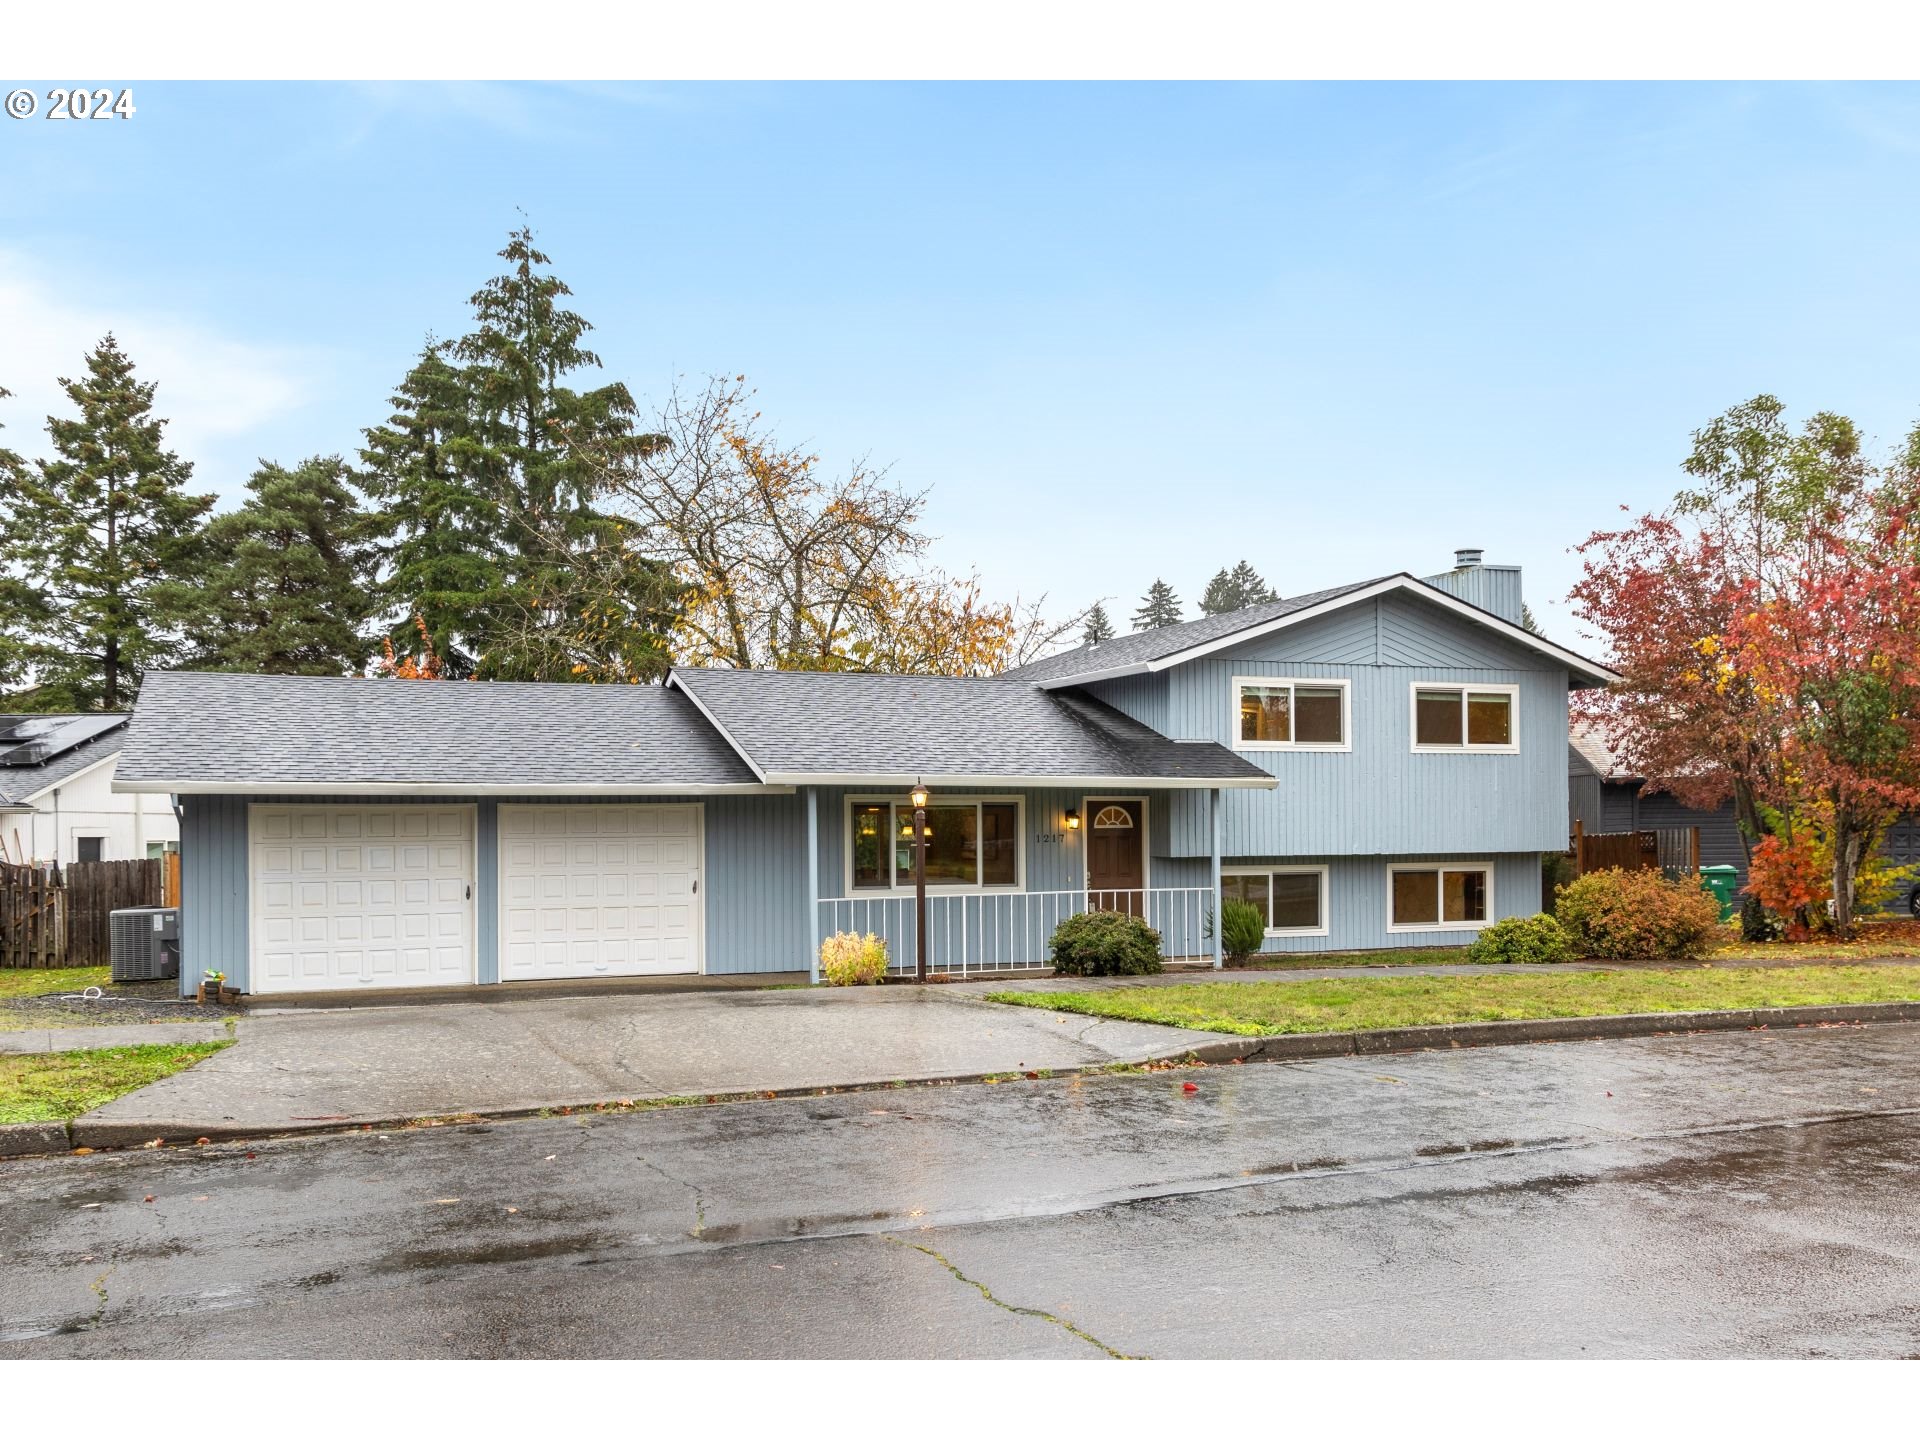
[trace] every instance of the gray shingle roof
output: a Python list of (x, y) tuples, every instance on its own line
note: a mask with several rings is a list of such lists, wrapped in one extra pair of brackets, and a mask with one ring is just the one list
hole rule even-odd
[(187, 791), (286, 789), (343, 792), (364, 786), (412, 786), (535, 793), (542, 789), (685, 790), (724, 786), (759, 788), (757, 778), (682, 694), (656, 686), (438, 682), (159, 671), (145, 676), (116, 777), (118, 782)]
[(1217, 743), (1174, 741), (1083, 694), (1047, 691), (1001, 680), (827, 672), (789, 672), (675, 669), (672, 681), (684, 687), (769, 778), (776, 783), (805, 783), (805, 778), (833, 776), (874, 782), (1015, 783), (1100, 779), (1194, 786), (1272, 786), (1273, 777)]
[(1092, 647), (1084, 646), (1045, 658), (1003, 673), (998, 679), (1025, 681), (1032, 684), (1057, 682), (1081, 675), (1093, 675), (1128, 666), (1148, 663), (1249, 629), (1377, 584), (1390, 577), (1378, 577), (1171, 626), (1118, 637)]
[(0, 805), (26, 804), (28, 798), (86, 769), (120, 750), (125, 736), (125, 717), (103, 717), (98, 715), (75, 717), (0, 715), (0, 728), (21, 720), (85, 719), (96, 724), (104, 718), (118, 718), (120, 725), (51, 756), (43, 764), (0, 767)]

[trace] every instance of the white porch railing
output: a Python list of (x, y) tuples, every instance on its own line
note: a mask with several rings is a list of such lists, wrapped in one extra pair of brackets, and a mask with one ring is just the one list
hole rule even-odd
[[(1123, 911), (1141, 916), (1160, 934), (1162, 955), (1169, 959), (1212, 959), (1212, 898), (1209, 889), (1198, 887), (1099, 891), (928, 893), (928, 970), (963, 976), (1050, 968), (1049, 938), (1062, 920), (1090, 909)], [(915, 897), (910, 893), (820, 899), (816, 940), (841, 931), (878, 934), (888, 945), (890, 975), (915, 972)]]

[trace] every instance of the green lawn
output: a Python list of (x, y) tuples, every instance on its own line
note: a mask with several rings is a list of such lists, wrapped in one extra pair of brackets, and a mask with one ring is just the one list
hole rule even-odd
[(0, 1055), (0, 1123), (68, 1120), (120, 1096), (185, 1069), (232, 1043), (231, 1041), (190, 1044), (138, 1045), (109, 1049), (51, 1054)]
[(78, 992), (89, 986), (107, 986), (110, 982), (109, 966), (51, 969), (0, 969), (0, 1000), (30, 997), (53, 993)]
[(1920, 968), (1814, 966), (1773, 969), (1696, 968), (1683, 970), (1494, 972), (1467, 976), (1390, 976), (1291, 981), (1145, 985), (1088, 992), (993, 992), (986, 998), (1003, 1003), (1243, 1035), (1264, 1035), (1382, 1029), (1495, 1020), (1759, 1007), (1920, 1000)]

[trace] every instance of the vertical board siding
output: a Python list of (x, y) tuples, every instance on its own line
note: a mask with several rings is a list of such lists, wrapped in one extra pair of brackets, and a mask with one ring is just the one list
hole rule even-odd
[(1517, 625), (1522, 623), (1522, 573), (1518, 567), (1480, 565), (1425, 577), (1424, 582)]
[(1132, 676), (1098, 682), (1082, 687), (1085, 691), (1132, 718), (1162, 733), (1167, 734), (1167, 676), (1162, 674)]
[[(1432, 605), (1401, 597), (1387, 597), (1169, 670), (1167, 734), (1233, 744), (1237, 721), (1234, 676), (1263, 675), (1351, 681), (1351, 751), (1249, 751), (1243, 757), (1279, 778), (1276, 791), (1226, 791), (1223, 846), (1228, 857), (1291, 855), (1487, 854), (1562, 850), (1568, 831), (1566, 672)], [(1420, 681), (1517, 684), (1519, 754), (1415, 753), (1411, 747), (1410, 686)], [(1209, 853), (1205, 796), (1188, 793), (1168, 804), (1170, 857), (1191, 857)], [(1337, 661), (1313, 657), (1363, 653), (1362, 632), (1377, 636), (1372, 661)]]

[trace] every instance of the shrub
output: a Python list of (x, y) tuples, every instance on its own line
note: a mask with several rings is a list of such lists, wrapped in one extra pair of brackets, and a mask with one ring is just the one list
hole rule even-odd
[(1466, 951), (1466, 958), (1475, 963), (1500, 964), (1541, 964), (1564, 963), (1575, 958), (1573, 943), (1566, 930), (1553, 915), (1542, 913), (1527, 918), (1511, 917), (1499, 921), (1482, 930)]
[(1055, 930), (1049, 942), (1056, 974), (1091, 976), (1153, 974), (1161, 972), (1160, 935), (1140, 918), (1116, 911), (1090, 911), (1067, 917)]
[(1221, 932), (1222, 946), (1227, 956), (1241, 962), (1261, 949), (1265, 938), (1265, 920), (1259, 908), (1245, 901), (1227, 900), (1221, 907)]
[(833, 985), (877, 984), (885, 975), (889, 958), (885, 941), (875, 934), (862, 935), (855, 932), (839, 932), (827, 938), (820, 947), (820, 969), (827, 983)]
[(1605, 961), (1640, 960), (1679, 961), (1697, 957), (1713, 945), (1720, 933), (1718, 902), (1693, 880), (1667, 881), (1657, 871), (1609, 869), (1584, 875), (1560, 890), (1555, 914), (1580, 956)]
[(1814, 843), (1803, 835), (1785, 843), (1774, 835), (1763, 836), (1752, 852), (1747, 892), (1784, 920), (1788, 939), (1803, 938), (1817, 910), (1823, 913), (1826, 902), (1832, 898), (1830, 871), (1823, 866)]
[(1542, 888), (1544, 913), (1552, 915), (1560, 887), (1575, 878), (1572, 861), (1568, 853), (1548, 852), (1542, 854)]

